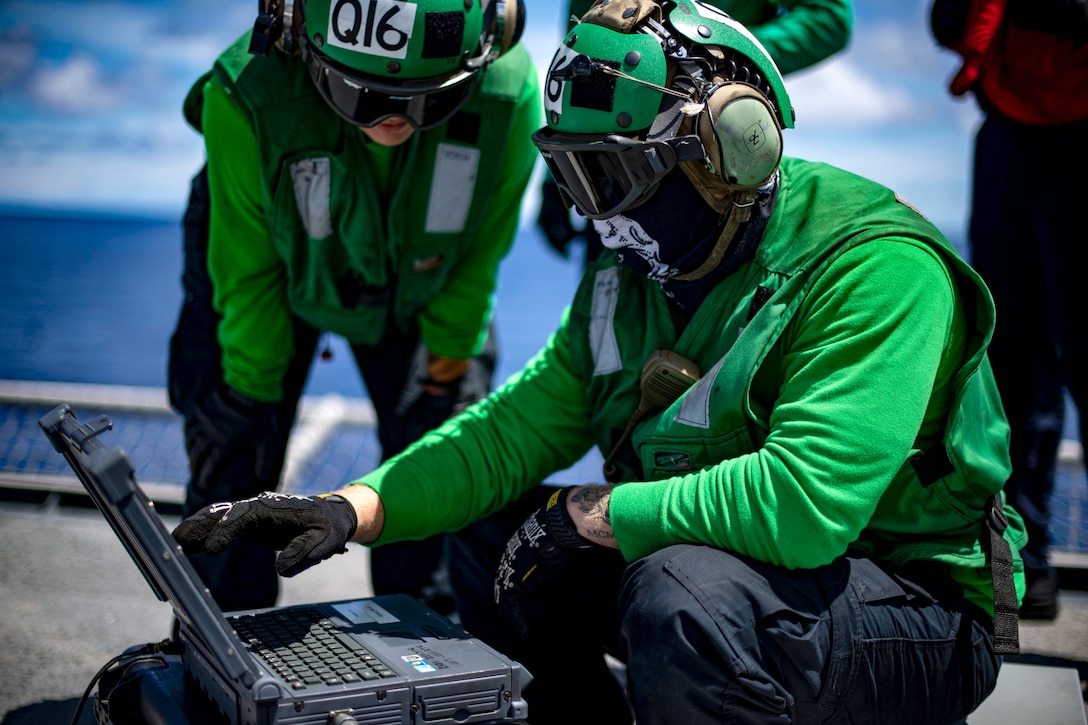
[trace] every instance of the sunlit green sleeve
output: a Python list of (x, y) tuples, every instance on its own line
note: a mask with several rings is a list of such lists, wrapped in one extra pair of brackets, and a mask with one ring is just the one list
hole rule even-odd
[(817, 282), (779, 342), (778, 379), (770, 382), (775, 400), (764, 445), (755, 451), (690, 474), (655, 481), (624, 483), (613, 490), (609, 515), (624, 557), (631, 561), (674, 543), (701, 543), (745, 554), (763, 561), (796, 569), (821, 566), (842, 555), (868, 523), (882, 495), (910, 454), (926, 416), (940, 416), (948, 403), (929, 405), (935, 389), (943, 390), (960, 361), (949, 350), (962, 350), (963, 326), (954, 324), (956, 299), (949, 273), (932, 253), (905, 243), (876, 241), (843, 254)]
[(562, 328), (552, 336), (545, 348), (519, 373), (493, 395), (440, 427), (354, 483), (372, 486), (381, 496), (386, 514), (385, 527), (378, 543), (421, 538), (437, 532), (456, 530), (502, 507), (553, 473), (568, 468), (582, 458), (594, 442), (589, 425), (590, 416), (584, 383), (572, 365), (565, 319)]
[(787, 74), (810, 67), (826, 59), (845, 48), (849, 40), (852, 28), (852, 13), (850, 0), (784, 0), (785, 13), (778, 15), (764, 23), (750, 26), (750, 30), (765, 47), (782, 73)]
[(204, 87), (203, 128), (208, 164), (210, 207), (208, 266), (214, 289), (214, 307), (222, 316), (218, 331), (225, 382), (245, 395), (261, 401), (277, 401), (283, 396), (281, 387), (294, 347), (290, 312), (286, 294), (284, 265), (275, 252), (262, 203), (261, 167), (257, 143), (248, 120), (229, 97), (222, 83), (214, 77)]

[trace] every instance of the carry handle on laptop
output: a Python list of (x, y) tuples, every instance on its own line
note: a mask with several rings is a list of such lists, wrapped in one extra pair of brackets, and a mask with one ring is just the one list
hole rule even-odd
[[(104, 513), (106, 505), (123, 506), (129, 493), (117, 491), (110, 483), (115, 479), (112, 475), (97, 477), (102, 486), (97, 486), (87, 480), (92, 458), (96, 459), (96, 467), (104, 469), (120, 466), (122, 475), (135, 475), (131, 465), (123, 456), (109, 455), (109, 449), (96, 439), (98, 435), (112, 429), (113, 424), (108, 416), (101, 415), (82, 425), (77, 421), (69, 405), (62, 403), (40, 420), (39, 424), (56, 450), (62, 454), (99, 510)], [(130, 558), (143, 557), (130, 545), (131, 533), (119, 529), (119, 524), (106, 515), (107, 521), (128, 552)], [(164, 602), (169, 601), (165, 588), (145, 567), (140, 567), (141, 573), (159, 600)], [(100, 489), (105, 492), (107, 500), (103, 500)]]
[[(122, 448), (105, 446), (97, 437), (112, 428), (112, 421), (105, 415), (98, 416), (81, 425), (67, 403), (61, 403), (39, 420), (39, 425), (56, 450), (62, 454), (141, 572), (158, 599), (171, 604), (177, 617), (192, 625), (186, 612), (206, 612), (200, 632), (202, 638), (209, 639), (205, 644), (223, 655), (221, 665), (228, 670), (227, 675), (241, 679), (248, 687), (262, 675), (254, 662), (246, 655), (240, 641), (227, 626), (220, 610), (154, 510), (154, 506), (136, 482), (134, 467)], [(163, 571), (200, 583), (194, 590), (203, 592), (204, 599), (184, 588), (170, 588)], [(158, 557), (158, 561), (149, 561), (152, 556)]]

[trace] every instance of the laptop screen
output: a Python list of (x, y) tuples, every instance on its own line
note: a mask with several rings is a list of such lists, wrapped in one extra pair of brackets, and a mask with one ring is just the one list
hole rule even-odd
[(177, 618), (200, 637), (206, 647), (216, 653), (227, 675), (249, 685), (260, 676), (260, 671), (232, 629), (228, 626), (224, 615), (171, 535), (149, 499), (136, 482), (134, 468), (122, 449), (105, 446), (96, 436), (112, 428), (112, 423), (107, 416), (100, 416), (80, 424), (67, 404), (60, 404), (38, 422), (40, 426), (54, 446), (65, 458), (159, 599), (170, 603)]

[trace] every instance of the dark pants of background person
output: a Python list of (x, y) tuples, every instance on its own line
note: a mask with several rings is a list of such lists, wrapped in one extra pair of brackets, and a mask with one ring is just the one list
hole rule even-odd
[(607, 652), (626, 662), (627, 688), (637, 725), (698, 725), (702, 723), (958, 723), (993, 690), (1002, 658), (994, 654), (991, 617), (963, 599), (961, 590), (938, 565), (918, 563), (893, 572), (866, 558), (847, 556), (814, 570), (787, 570), (706, 546), (675, 545), (627, 565), (618, 552), (602, 548), (586, 550), (530, 608), (534, 635), (527, 644), (514, 640), (504, 628), (492, 594), (494, 574), (506, 540), (553, 489), (541, 486), (493, 516), (449, 536), (450, 574), (462, 621), (468, 631), (524, 664), (535, 678), (525, 692), (532, 725), (625, 724), (633, 720), (622, 690), (601, 654)]
[[(206, 173), (203, 169), (193, 180), (192, 191), (184, 222), (183, 304), (170, 347), (169, 387), (172, 406), (184, 416), (190, 415), (196, 402), (222, 382), (222, 374), (216, 328), (220, 317), (212, 308), (212, 288), (207, 269), (208, 202)], [(412, 443), (400, 418), (394, 411), (419, 340), (417, 330), (401, 331), (389, 324), (389, 332), (373, 347), (353, 345), (351, 349), (375, 411), (383, 459), (393, 455)], [(265, 547), (239, 542), (220, 555), (193, 555), (189, 559), (221, 608), (230, 611), (274, 606), (280, 588), (274, 564), (275, 553)], [(433, 575), (444, 563), (444, 535), (376, 548), (370, 552), (372, 584), (377, 594), (406, 592), (448, 612), (445, 602), (434, 600)], [(321, 332), (296, 318), (293, 322), (295, 351), (283, 384), (284, 398), (277, 406), (279, 438), (277, 445), (279, 459), (273, 481), (278, 481), (291, 428)], [(207, 504), (250, 497), (270, 488), (267, 482), (255, 480), (252, 456), (238, 456), (206, 491), (189, 484), (182, 513), (189, 516)], [(360, 476), (368, 471), (352, 472)]]
[(1021, 551), (1031, 584), (1033, 573), (1048, 570), (1050, 499), (1054, 484), (1057, 451), (1062, 432), (1064, 408), (1063, 386), (1079, 411), (1081, 442), (1085, 442), (1085, 406), (1088, 402), (1085, 321), (1088, 317), (1088, 290), (1084, 286), (1084, 273), (1088, 266), (1088, 247), (1083, 215), (1088, 198), (1088, 122), (1055, 127), (1023, 126), (991, 113), (984, 121), (976, 137), (970, 229), (971, 261), (993, 294), (998, 318), (989, 355), (1011, 429), (1012, 475), (1005, 488), (1010, 503), (1024, 516), (1028, 535), (1027, 547)]

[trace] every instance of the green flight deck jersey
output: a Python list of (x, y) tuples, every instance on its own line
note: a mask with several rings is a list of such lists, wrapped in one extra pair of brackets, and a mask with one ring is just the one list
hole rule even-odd
[[(918, 559), (946, 564), (970, 601), (993, 613), (993, 581), (982, 541), (987, 504), (1009, 476), (1008, 429), (985, 353), (994, 325), (993, 301), (980, 279), (927, 220), (885, 187), (824, 164), (786, 158), (782, 162), (777, 201), (755, 256), (714, 286), (687, 323), (681, 325), (659, 284), (621, 268), (611, 254), (589, 268), (560, 328), (527, 367), (492, 395), (417, 443), (356, 483), (373, 486), (382, 498), (386, 518), (379, 544), (459, 528), (498, 509), (555, 472), (573, 465), (594, 445), (607, 454), (639, 403), (642, 365), (655, 350), (671, 350), (696, 363), (702, 377), (670, 406), (636, 424), (621, 479), (611, 493), (610, 520), (622, 554), (631, 561), (675, 543), (706, 544), (789, 568), (816, 568), (852, 550), (898, 566)], [(1016, 553), (1025, 541), (1023, 521), (1011, 507), (1003, 506), (1009, 523), (1002, 536)], [(1024, 591), (1021, 561), (1013, 554), (1017, 597)]]
[(525, 48), (518, 43), (485, 69), (478, 87), (458, 112), (442, 125), (415, 133), (403, 144), (390, 148), (372, 142), (328, 107), (315, 88), (301, 59), (278, 51), (264, 58), (248, 53), (249, 32), (218, 58), (212, 71), (195, 84), (186, 102), (186, 118), (206, 138), (211, 206), (208, 259), (216, 309), (222, 316), (218, 331), (225, 382), (242, 393), (260, 401), (277, 401), (282, 395), (282, 380), (293, 354), (292, 314), (314, 327), (341, 335), (353, 344), (375, 345), (389, 325), (418, 324), (422, 341), (430, 352), (451, 358), (468, 359), (482, 350), (491, 316), (499, 263), (511, 248), (517, 229), (520, 202), (538, 155), (529, 137), (542, 121), (538, 76)]

